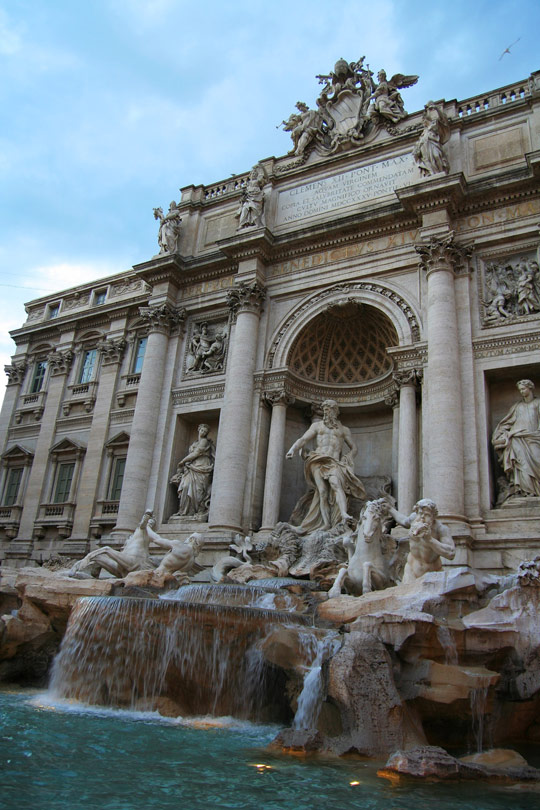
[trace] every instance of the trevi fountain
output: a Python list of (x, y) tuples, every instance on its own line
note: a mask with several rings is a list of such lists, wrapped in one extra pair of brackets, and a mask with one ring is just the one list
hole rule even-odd
[(540, 116), (540, 75), (533, 73), (528, 83), (463, 102), (428, 102), (422, 112), (407, 115), (400, 92), (418, 81), (418, 76), (369, 71), (362, 57), (318, 77), (323, 87), (312, 110), (303, 101), (282, 125), (293, 141), (288, 156), (259, 162), (245, 177), (209, 188), (189, 186), (167, 212), (156, 208), (158, 254), (108, 284), (112, 330), (107, 334), (91, 311), (97, 291), (84, 289), (30, 304), (28, 323), (12, 333), (17, 344), (3, 414), (0, 600), (0, 704), (4, 798), (10, 808), (256, 807), (515, 808), (540, 804), (540, 582), (540, 415), (538, 349), (540, 274), (538, 267), (538, 144), (516, 140), (510, 127)]

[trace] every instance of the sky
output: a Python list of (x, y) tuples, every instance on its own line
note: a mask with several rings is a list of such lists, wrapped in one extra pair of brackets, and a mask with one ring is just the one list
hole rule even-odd
[(157, 252), (157, 228), (152, 209), (178, 199), (181, 186), (213, 183), (250, 169), (259, 159), (286, 154), (291, 145), (290, 136), (276, 125), (291, 114), (298, 99), (313, 107), (320, 88), (315, 75), (329, 72), (339, 57), (353, 62), (364, 55), (371, 70), (420, 75), (417, 85), (402, 92), (408, 112), (418, 111), (429, 99), (461, 100), (526, 78), (539, 67), (540, 0), (371, 0), (342, 0), (334, 5), (324, 0), (81, 0), (0, 0), (0, 365), (8, 364), (15, 347), (7, 332), (22, 325), (26, 317), (24, 303), (49, 293), (129, 269)]

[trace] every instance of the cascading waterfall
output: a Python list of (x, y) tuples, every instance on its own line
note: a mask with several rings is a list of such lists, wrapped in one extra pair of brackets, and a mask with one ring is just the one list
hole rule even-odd
[(159, 597), (166, 601), (182, 602), (188, 604), (209, 604), (230, 606), (239, 605), (291, 612), (298, 610), (299, 600), (285, 591), (270, 587), (262, 587), (254, 585), (218, 584), (195, 583), (178, 588)]
[(76, 699), (87, 703), (141, 709), (153, 709), (161, 695), (170, 698), (184, 715), (231, 715), (246, 719), (288, 720), (289, 707), (284, 702), (284, 683), (277, 684), (275, 679), (284, 677), (265, 661), (260, 647), (265, 637), (276, 625), (300, 628), (309, 622), (303, 615), (235, 605), (189, 604), (177, 601), (123, 597), (87, 597), (78, 601), (73, 611), (60, 651), (54, 664), (51, 689), (55, 697)]
[(445, 663), (448, 665), (458, 665), (458, 656), (456, 644), (453, 636), (449, 628), (445, 625), (439, 625), (437, 629), (437, 637), (445, 653)]
[(312, 633), (301, 633), (300, 638), (305, 658), (308, 663), (304, 677), (303, 688), (298, 698), (297, 709), (292, 726), (296, 730), (310, 730), (315, 729), (322, 704), (323, 692), (322, 668), (325, 661), (337, 652), (341, 643), (338, 633), (329, 632), (322, 637), (318, 637)]
[(470, 700), (472, 720), (472, 729), (475, 741), (476, 749), (476, 753), (481, 753), (483, 749), (485, 726), (485, 721), (487, 702), (489, 687), (485, 686), (474, 689), (470, 692)]

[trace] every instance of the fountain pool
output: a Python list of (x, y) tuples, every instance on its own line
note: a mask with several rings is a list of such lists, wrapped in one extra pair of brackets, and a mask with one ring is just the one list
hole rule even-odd
[(0, 693), (0, 771), (2, 775), (0, 807), (4, 810), (161, 810), (224, 808), (239, 810), (326, 810), (330, 808), (376, 810), (446, 810), (524, 810), (540, 807), (540, 794), (482, 784), (419, 784), (395, 785), (376, 776), (376, 764), (359, 759), (297, 758), (266, 751), (278, 728), (221, 718), (166, 719), (155, 715), (87, 707), (52, 702), (47, 695), (3, 689)]

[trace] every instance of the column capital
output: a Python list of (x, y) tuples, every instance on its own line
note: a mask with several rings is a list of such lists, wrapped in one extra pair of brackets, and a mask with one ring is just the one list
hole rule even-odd
[(400, 389), (405, 386), (410, 386), (416, 389), (419, 383), (421, 383), (423, 378), (423, 369), (407, 369), (405, 370), (396, 370), (393, 374), (393, 380), (399, 390)]
[(28, 365), (26, 360), (18, 360), (20, 361), (15, 361), (10, 365), (5, 365), (4, 370), (8, 377), (7, 385), (20, 385), (23, 381)]
[(398, 390), (396, 387), (392, 392), (387, 395), (384, 400), (385, 404), (393, 409), (399, 407), (399, 395)]
[(99, 341), (97, 345), (97, 348), (102, 357), (103, 366), (107, 365), (118, 364), (122, 359), (127, 343), (124, 337), (120, 338), (109, 338)]
[(272, 407), (275, 405), (282, 405), (286, 407), (295, 403), (295, 397), (289, 394), (284, 390), (280, 390), (276, 391), (271, 391), (263, 393), (263, 400)]
[(472, 252), (472, 245), (461, 245), (455, 241), (455, 231), (450, 231), (446, 234), (441, 236), (431, 236), (428, 242), (416, 245), (415, 249), (420, 257), (420, 267), (425, 270), (427, 275), (438, 270), (449, 270), (457, 275), (467, 272), (468, 268), (467, 264)]
[(249, 283), (245, 282), (241, 282), (238, 286), (234, 287), (227, 292), (227, 304), (231, 311), (234, 320), (239, 312), (252, 312), (259, 315), (266, 296), (266, 288), (257, 282)]
[(68, 373), (72, 363), (74, 356), (73, 352), (69, 349), (67, 350), (55, 350), (47, 355), (47, 361), (49, 365), (51, 376), (58, 376)]
[(168, 303), (139, 307), (139, 313), (146, 322), (149, 328), (149, 332), (160, 332), (166, 334), (170, 334), (172, 330), (180, 326), (184, 323), (187, 314), (186, 309), (182, 307), (172, 306)]

